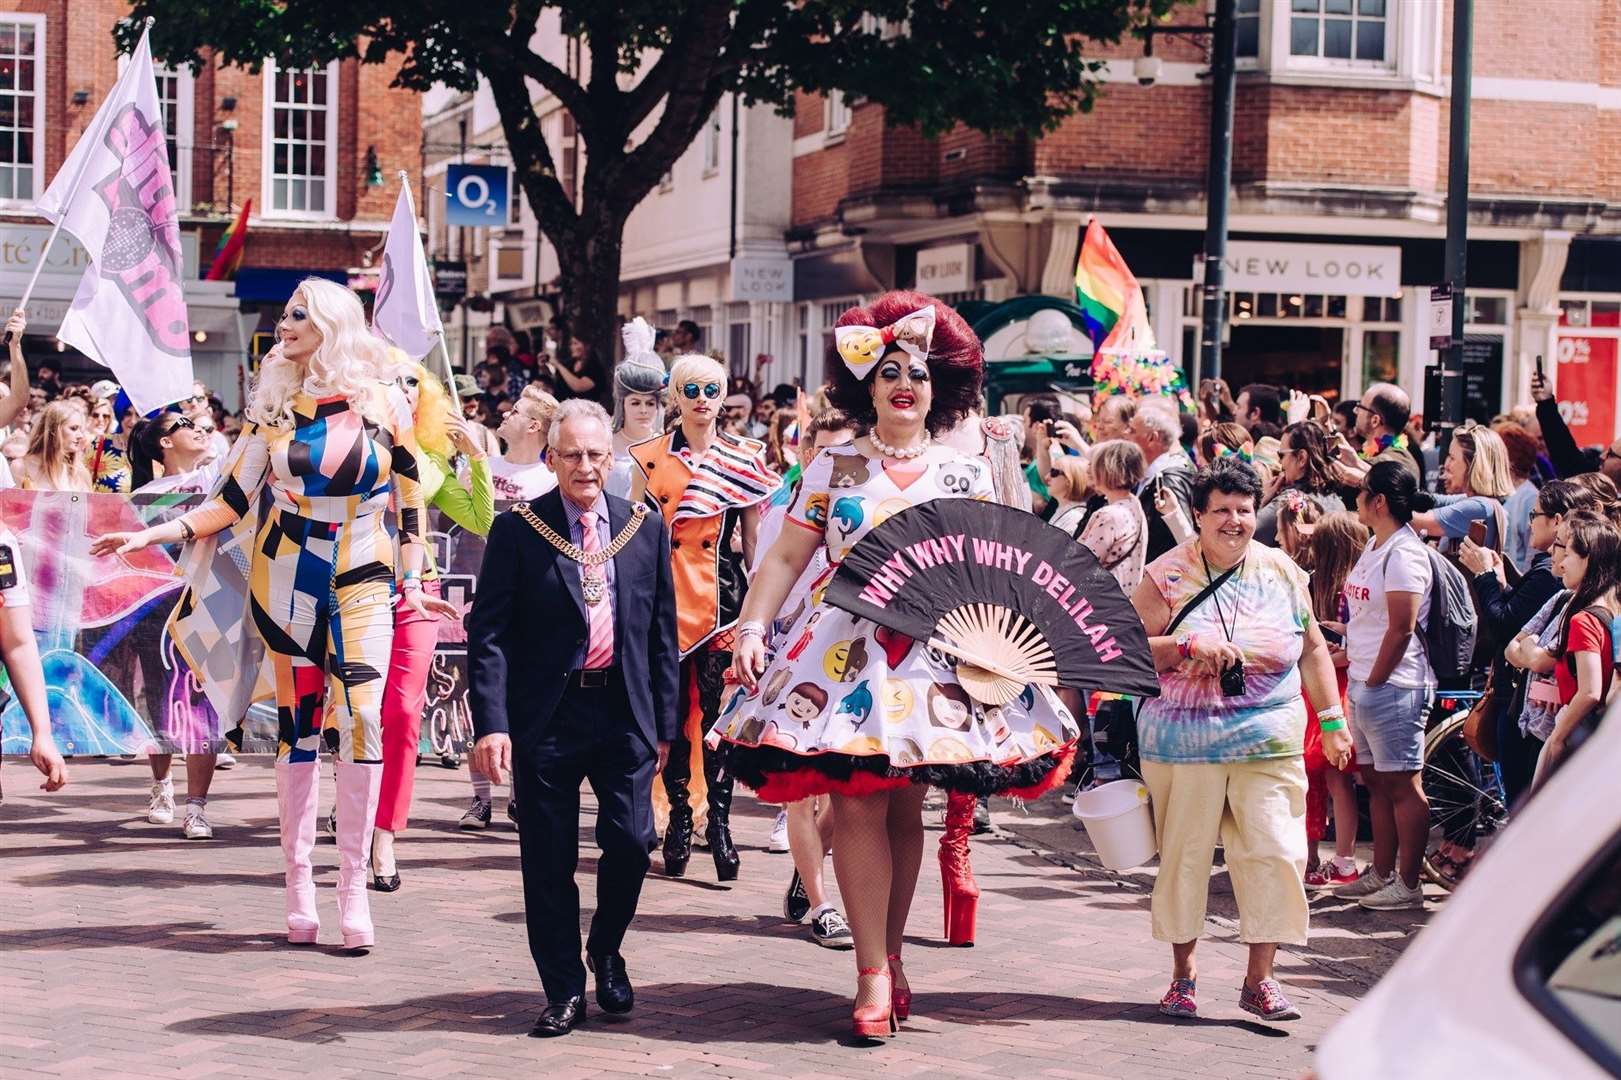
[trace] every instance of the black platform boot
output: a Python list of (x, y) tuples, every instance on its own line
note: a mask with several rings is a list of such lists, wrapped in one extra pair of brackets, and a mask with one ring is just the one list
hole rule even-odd
[(688, 777), (684, 776), (671, 776), (668, 767), (662, 779), (670, 806), (668, 823), (662, 844), (663, 872), (667, 877), (684, 877), (691, 856), (693, 828), (693, 815), (689, 799)]
[(723, 882), (735, 880), (739, 874), (740, 857), (732, 838), (729, 826), (729, 814), (732, 800), (734, 783), (730, 774), (721, 779), (720, 754), (705, 747), (704, 759), (709, 811), (706, 833), (716, 868), (717, 880)]

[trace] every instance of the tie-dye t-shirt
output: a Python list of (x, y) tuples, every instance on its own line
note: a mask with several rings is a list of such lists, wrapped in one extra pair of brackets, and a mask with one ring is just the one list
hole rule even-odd
[[(1311, 613), (1307, 575), (1282, 552), (1252, 542), (1242, 569), (1188, 615), (1177, 628), (1204, 638), (1226, 639), (1216, 602), (1244, 655), (1246, 693), (1236, 698), (1222, 695), (1219, 679), (1189, 661), (1160, 674), (1161, 697), (1145, 700), (1138, 719), (1141, 758), (1165, 764), (1232, 763), (1301, 756), (1306, 715), (1298, 666)], [(1160, 591), (1174, 618), (1209, 582), (1196, 538), (1164, 554), (1147, 567), (1145, 575)]]

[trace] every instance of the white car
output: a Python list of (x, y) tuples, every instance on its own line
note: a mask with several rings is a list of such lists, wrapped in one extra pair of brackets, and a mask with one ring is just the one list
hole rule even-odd
[(1621, 1075), (1621, 801), (1617, 781), (1621, 766), (1621, 709), (1618, 705), (1590, 739), (1497, 838), (1443, 908), (1369, 994), (1322, 1040), (1314, 1071), (1321, 1080), (1556, 1077), (1562, 1080)]

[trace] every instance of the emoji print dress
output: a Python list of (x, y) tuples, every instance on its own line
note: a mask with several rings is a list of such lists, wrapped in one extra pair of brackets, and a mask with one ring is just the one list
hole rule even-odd
[(919, 782), (977, 794), (1006, 793), (1032, 797), (1062, 781), (1079, 734), (1073, 718), (1047, 687), (1030, 686), (1007, 707), (983, 707), (959, 685), (952, 658), (824, 602), (824, 590), (844, 555), (873, 528), (906, 509), (935, 498), (991, 498), (992, 480), (987, 462), (937, 444), (913, 460), (878, 462), (850, 445), (823, 450), (807, 470), (782, 528), (809, 528), (822, 537), (829, 566), (808, 591), (791, 594), (777, 624), (787, 628), (768, 642), (767, 665), (753, 693), (737, 686), (724, 703), (715, 731), (727, 750), (727, 768), (766, 802), (786, 802), (826, 792), (860, 795)]

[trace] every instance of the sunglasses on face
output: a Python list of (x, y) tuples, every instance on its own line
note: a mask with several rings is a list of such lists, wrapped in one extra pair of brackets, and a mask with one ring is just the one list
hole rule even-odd
[(190, 417), (180, 416), (168, 427), (164, 433), (166, 435), (172, 435), (178, 430), (185, 428), (197, 430), (197, 425)]
[(717, 399), (722, 396), (723, 388), (720, 384), (712, 382), (704, 384), (690, 382), (683, 385), (682, 390), (683, 395), (689, 400), (697, 400), (701, 395), (708, 399)]

